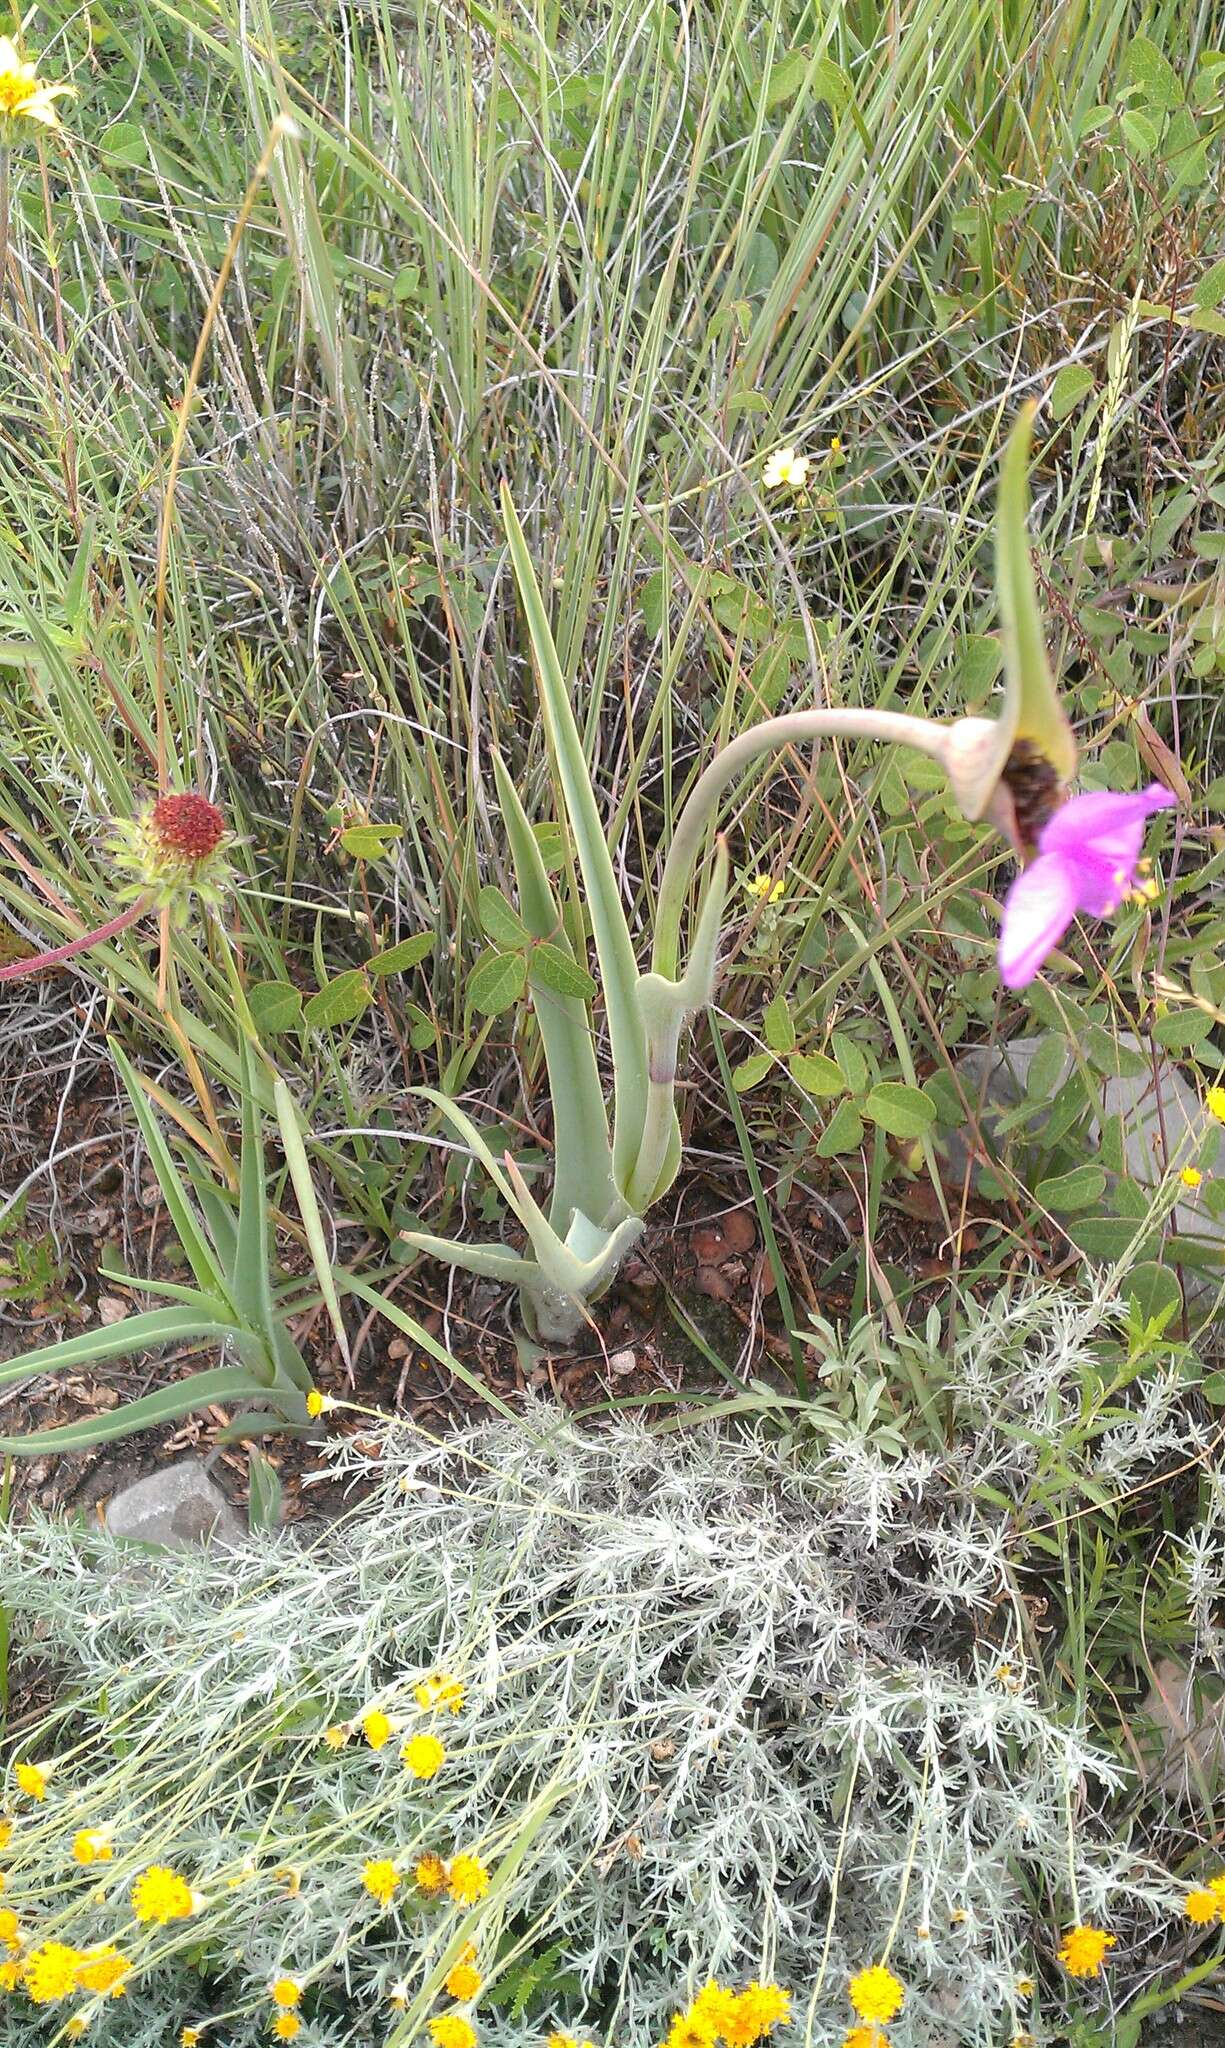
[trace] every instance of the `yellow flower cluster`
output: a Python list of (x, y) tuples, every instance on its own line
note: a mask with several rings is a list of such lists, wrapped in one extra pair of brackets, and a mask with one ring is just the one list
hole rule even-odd
[(165, 1925), (174, 1920), (190, 1917), (196, 1909), (197, 1902), (191, 1888), (180, 1874), (167, 1866), (153, 1865), (144, 1871), (134, 1884), (132, 1892), (132, 1908), (137, 1920)]
[(114, 1996), (122, 1995), (132, 1968), (130, 1960), (110, 1944), (83, 1951), (57, 1941), (49, 1940), (40, 1944), (22, 1962), (9, 1966), (14, 1973), (6, 1988), (19, 1981), (33, 2004), (42, 2005), (55, 2003), (79, 1990)]
[(847, 1994), (859, 2020), (875, 2023), (888, 2023), (901, 2012), (906, 1992), (900, 1981), (885, 1965), (872, 1965), (859, 1972), (850, 1981)]
[(1095, 1977), (1099, 1975), (1108, 1949), (1116, 1945), (1117, 1938), (1091, 1925), (1078, 1925), (1065, 1933), (1057, 1957), (1071, 1977)]
[(781, 879), (773, 880), (767, 874), (759, 874), (745, 881), (745, 889), (748, 894), (771, 906), (777, 904), (784, 896), (784, 884)]
[(1194, 1925), (1209, 1925), (1218, 1919), (1225, 1922), (1225, 1871), (1203, 1886), (1192, 1889), (1185, 1898), (1183, 1909), (1185, 1917)]
[(461, 1680), (451, 1674), (441, 1671), (433, 1671), (414, 1686), (414, 1696), (419, 1707), (423, 1712), (433, 1710), (446, 1711), (454, 1715), (461, 1710), (465, 1697), (465, 1689)]
[(790, 1992), (775, 1984), (753, 1981), (740, 1992), (711, 1979), (683, 2012), (678, 2013), (672, 2022), (663, 2048), (711, 2048), (720, 2041), (728, 2048), (748, 2048), (768, 2036), (773, 2026), (790, 2022)]

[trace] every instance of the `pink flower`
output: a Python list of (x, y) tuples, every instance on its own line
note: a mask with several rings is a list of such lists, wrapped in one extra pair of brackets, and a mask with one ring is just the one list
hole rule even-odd
[(1102, 917), (1116, 909), (1133, 884), (1147, 817), (1176, 803), (1174, 796), (1155, 782), (1140, 794), (1094, 792), (1071, 799), (1057, 810), (1039, 834), (1037, 858), (1012, 883), (1003, 904), (999, 954), (1000, 979), (1012, 991), (1027, 987), (1079, 911)]

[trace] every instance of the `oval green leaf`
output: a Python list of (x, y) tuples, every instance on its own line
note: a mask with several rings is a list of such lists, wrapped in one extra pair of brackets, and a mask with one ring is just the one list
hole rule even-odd
[(304, 1006), (305, 1023), (312, 1028), (334, 1028), (358, 1019), (369, 1006), (372, 999), (365, 973), (360, 969), (346, 972), (329, 981)]
[(893, 1137), (902, 1140), (911, 1140), (923, 1136), (935, 1121), (937, 1112), (933, 1101), (920, 1089), (906, 1084), (885, 1082), (877, 1084), (869, 1093), (862, 1104), (863, 1114)]
[(468, 978), (467, 995), (470, 1005), (485, 1015), (494, 1016), (512, 1007), (522, 997), (526, 984), (526, 964), (521, 952), (503, 953), (490, 949), (480, 956)]

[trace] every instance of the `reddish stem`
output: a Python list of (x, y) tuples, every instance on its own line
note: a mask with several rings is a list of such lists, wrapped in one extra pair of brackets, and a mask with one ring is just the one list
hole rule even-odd
[(58, 965), (116, 936), (138, 919), (149, 907), (147, 898), (142, 898), (108, 922), (63, 945), (22, 960), (0, 967), (0, 982), (18, 978)]

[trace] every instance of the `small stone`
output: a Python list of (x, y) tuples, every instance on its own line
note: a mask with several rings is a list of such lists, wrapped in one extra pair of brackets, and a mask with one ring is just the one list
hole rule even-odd
[(105, 1525), (110, 1533), (120, 1538), (173, 1549), (183, 1549), (210, 1541), (224, 1549), (243, 1543), (247, 1533), (242, 1519), (210, 1477), (201, 1458), (190, 1457), (157, 1469), (130, 1485), (112, 1498), (106, 1510)]
[(126, 1318), (129, 1313), (129, 1303), (122, 1298), (111, 1294), (103, 1294), (98, 1297), (97, 1309), (100, 1321), (104, 1325), (113, 1325)]
[(609, 1369), (614, 1375), (623, 1376), (628, 1376), (636, 1370), (636, 1357), (633, 1350), (627, 1348), (612, 1353), (609, 1358)]

